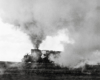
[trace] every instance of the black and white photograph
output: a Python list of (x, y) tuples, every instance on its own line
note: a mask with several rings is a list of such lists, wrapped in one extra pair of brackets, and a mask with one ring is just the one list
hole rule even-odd
[(0, 0), (0, 80), (100, 80), (100, 0)]

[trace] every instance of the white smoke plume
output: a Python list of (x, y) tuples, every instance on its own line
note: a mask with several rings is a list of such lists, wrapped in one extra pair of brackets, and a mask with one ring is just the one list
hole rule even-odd
[(70, 39), (72, 39), (74, 40), (74, 44), (66, 43), (62, 43), (64, 47), (64, 51), (61, 53), (59, 58), (57, 59), (52, 59), (56, 62), (54, 63), (57, 63), (64, 66), (69, 66), (71, 67), (77, 65), (80, 61), (82, 59), (91, 58), (91, 57), (95, 51), (100, 50), (100, 1), (98, 0), (0, 0), (0, 15), (4, 21), (15, 25), (18, 27), (20, 27), (23, 31), (29, 35), (32, 42), (35, 48), (38, 48), (40, 44), (46, 37), (47, 36), (52, 36), (57, 35), (58, 31), (61, 30), (67, 29), (66, 36), (68, 36), (70, 41)]

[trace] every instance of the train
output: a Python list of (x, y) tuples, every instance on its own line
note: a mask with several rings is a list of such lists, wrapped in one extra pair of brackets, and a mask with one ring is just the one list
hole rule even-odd
[(23, 57), (22, 62), (29, 63), (50, 63), (49, 57), (51, 56), (49, 55), (53, 55), (55, 58), (59, 56), (61, 52), (59, 51), (46, 50), (32, 49), (31, 50), (31, 54), (28, 54), (24, 55), (24, 59)]

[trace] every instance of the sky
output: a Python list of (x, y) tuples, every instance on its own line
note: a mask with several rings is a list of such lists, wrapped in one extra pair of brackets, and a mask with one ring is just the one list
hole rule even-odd
[(29, 37), (24, 33), (18, 29), (16, 29), (13, 25), (6, 23), (2, 22), (1, 18), (0, 21), (0, 61), (13, 61), (17, 62), (21, 61), (21, 60), (26, 53), (30, 53), (30, 49), (34, 48), (33, 47), (30, 40), (29, 41)]

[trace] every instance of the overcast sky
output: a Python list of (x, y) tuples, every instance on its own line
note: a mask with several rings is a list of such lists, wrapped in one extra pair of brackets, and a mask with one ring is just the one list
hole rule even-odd
[(22, 56), (25, 55), (28, 51), (30, 54), (30, 49), (34, 48), (33, 47), (30, 41), (28, 36), (24, 33), (18, 29), (17, 29), (12, 25), (5, 23), (4, 24), (0, 18), (0, 61), (22, 61), (20, 60), (24, 57)]

